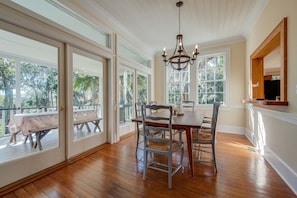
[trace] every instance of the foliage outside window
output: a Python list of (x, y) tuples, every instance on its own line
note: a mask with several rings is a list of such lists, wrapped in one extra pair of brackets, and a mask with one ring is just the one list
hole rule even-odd
[[(8, 124), (12, 110), (15, 112), (18, 111), (29, 113), (41, 111), (56, 110), (57, 106), (57, 100), (58, 80), (57, 69), (55, 68), (18, 60), (10, 59), (4, 57), (0, 57), (0, 107), (2, 110), (0, 116), (4, 121), (5, 125)], [(0, 129), (0, 136), (10, 132), (7, 131), (3, 132), (2, 133)]]
[(168, 98), (168, 103), (170, 104), (174, 104), (178, 105), (182, 102), (180, 101), (189, 100), (190, 88), (190, 76), (189, 67), (188, 67), (184, 70), (179, 71), (175, 70), (170, 67), (167, 67), (167, 78)]
[[(3, 123), (8, 124), (11, 112), (19, 109), (22, 113), (30, 113), (42, 111), (57, 111), (58, 101), (58, 77), (57, 68), (23, 61), (18, 61), (11, 59), (0, 57), (0, 108), (5, 111), (3, 115), (1, 110), (0, 118), (5, 119)], [(85, 106), (91, 106), (95, 109), (99, 101), (99, 84), (102, 80), (97, 76), (93, 76), (83, 73), (73, 72), (74, 79), (74, 89), (73, 93), (74, 101), (74, 106), (80, 107)], [(0, 136), (10, 132), (7, 131), (3, 133), (0, 128)], [(16, 65), (19, 65), (21, 69), (17, 69)], [(17, 71), (21, 71), (18, 76)], [(21, 97), (19, 99), (17, 94)]]
[(148, 93), (148, 80), (147, 76), (141, 75), (142, 74), (137, 74), (137, 102), (146, 103), (147, 103)]
[(120, 122), (126, 123), (124, 122), (129, 121), (132, 119), (133, 111), (132, 106), (134, 98), (134, 73), (131, 71), (124, 68), (122, 69), (120, 69), (119, 82), (119, 101), (120, 109), (119, 107), (120, 115)]
[(86, 106), (91, 106), (92, 108), (96, 108), (99, 103), (99, 87), (100, 80), (98, 76), (92, 76), (87, 74), (75, 72), (73, 75), (73, 89), (74, 87), (73, 94), (73, 105), (80, 108)]
[(43, 66), (26, 62), (21, 62), (21, 75), (20, 88), (22, 101), (21, 106), (23, 108), (30, 108), (34, 107), (41, 108), (45, 108), (46, 112), (48, 107), (56, 110), (57, 104), (57, 100), (58, 78), (57, 69), (51, 67)]
[(225, 82), (225, 56), (222, 54), (212, 54), (214, 55), (209, 55), (197, 58), (197, 98), (198, 104), (212, 104), (215, 102), (223, 102), (224, 100)]

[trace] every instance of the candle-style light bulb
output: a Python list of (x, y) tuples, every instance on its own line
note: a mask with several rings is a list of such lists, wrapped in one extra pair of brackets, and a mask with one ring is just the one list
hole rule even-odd
[(163, 51), (163, 55), (161, 55), (165, 58), (167, 56), (166, 52), (166, 48), (164, 46)]
[(196, 43), (195, 48), (195, 55), (199, 54), (198, 53), (198, 45)]

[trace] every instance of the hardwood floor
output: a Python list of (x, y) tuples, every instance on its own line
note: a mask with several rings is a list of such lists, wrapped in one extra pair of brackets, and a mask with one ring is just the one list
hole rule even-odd
[(218, 133), (217, 140), (217, 155), (218, 173), (215, 175), (212, 163), (195, 163), (194, 167), (195, 175), (192, 179), (188, 166), (187, 168), (188, 158), (186, 152), (184, 160), (185, 169), (184, 173), (179, 172), (173, 176), (173, 185), (172, 189), (168, 189), (167, 184), (167, 174), (153, 170), (148, 170), (147, 180), (143, 181), (142, 176), (142, 163), (137, 161), (135, 155), (135, 148), (136, 136), (134, 135), (128, 137), (115, 144), (104, 146), (98, 151), (57, 171), (20, 188), (4, 196), (5, 197), (111, 197), (177, 197), (181, 198), (186, 197), (261, 197), (297, 197), (264, 159), (263, 156), (259, 155), (244, 136)]

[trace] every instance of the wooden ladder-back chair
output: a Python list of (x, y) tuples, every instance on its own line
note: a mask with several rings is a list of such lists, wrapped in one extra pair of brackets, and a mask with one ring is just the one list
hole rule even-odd
[[(143, 116), (144, 140), (144, 162), (143, 179), (146, 180), (147, 172), (148, 168), (168, 173), (168, 187), (171, 188), (172, 186), (172, 176), (180, 170), (184, 171), (182, 166), (184, 151), (184, 146), (181, 138), (178, 140), (174, 140), (173, 136), (172, 123), (172, 106), (156, 105), (143, 105), (142, 108)], [(180, 151), (180, 159), (178, 165), (173, 166), (173, 153)], [(161, 133), (165, 131), (166, 136), (151, 136), (148, 131), (155, 131)], [(167, 164), (164, 163), (164, 161), (158, 161), (159, 156), (155, 156), (154, 154), (162, 155), (167, 157)], [(149, 110), (154, 110), (158, 112), (158, 114), (149, 115), (145, 115), (145, 112)], [(149, 161), (148, 159), (148, 155), (153, 156)], [(156, 125), (156, 122), (161, 123), (161, 124)]]
[[(216, 153), (216, 129), (219, 110), (221, 103), (217, 102), (216, 101), (213, 105), (213, 111), (212, 118), (203, 122), (201, 127), (199, 130), (192, 133), (192, 139), (193, 151), (196, 150), (198, 151), (197, 155), (198, 155), (197, 159), (193, 161), (202, 162), (213, 162), (214, 164), (215, 171), (217, 172)], [(212, 155), (213, 160), (209, 160), (201, 159), (201, 156), (202, 152), (207, 153), (211, 153)]]
[[(140, 140), (140, 135), (144, 134), (142, 132), (142, 127), (143, 129), (142, 123), (136, 122), (137, 143), (136, 144), (136, 155), (137, 157), (137, 152), (139, 147), (139, 143), (140, 145), (143, 141)], [(142, 116), (141, 107), (144, 104), (140, 102), (136, 102), (135, 105), (135, 117), (137, 117)]]
[[(142, 122), (136, 122), (136, 130), (137, 136), (136, 149), (135, 154), (136, 152), (136, 158), (137, 156), (137, 152), (139, 148), (140, 150), (139, 144), (140, 146), (143, 142), (143, 138), (140, 137), (144, 135), (143, 132), (143, 126)], [(142, 116), (142, 105), (146, 104), (145, 103), (137, 102), (135, 104), (135, 117), (139, 117)], [(149, 134), (152, 136), (156, 135), (160, 135), (160, 133), (158, 132), (153, 131), (149, 131)]]

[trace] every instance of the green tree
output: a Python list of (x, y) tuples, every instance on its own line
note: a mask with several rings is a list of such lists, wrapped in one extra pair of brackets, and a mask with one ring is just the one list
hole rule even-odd
[(99, 97), (99, 77), (95, 76), (92, 76), (84, 74), (78, 73), (74, 73), (73, 83), (74, 91), (74, 105), (78, 105), (78, 106), (83, 104), (84, 105), (88, 103), (92, 104), (90, 105), (96, 104), (98, 103)]
[(137, 75), (137, 99), (138, 101), (136, 102), (147, 103), (147, 94), (148, 96), (147, 91), (148, 91), (147, 88), (148, 84), (147, 86), (147, 77), (142, 75)]
[(57, 106), (56, 101), (57, 92), (58, 84), (58, 79), (57, 70), (54, 68), (44, 66), (36, 65), (29, 63), (21, 62), (21, 91), (25, 93), (24, 100), (23, 98), (22, 105), (24, 107), (29, 107), (33, 106), (40, 107)]
[[(4, 96), (3, 107), (4, 109), (8, 109), (13, 108), (13, 89), (15, 89), (15, 77), (14, 79), (15, 73), (15, 62), (12, 60), (0, 57), (0, 90), (4, 90)], [(9, 119), (10, 119), (9, 114), (10, 116), (10, 112), (9, 110), (5, 110), (5, 123), (8, 123)]]

